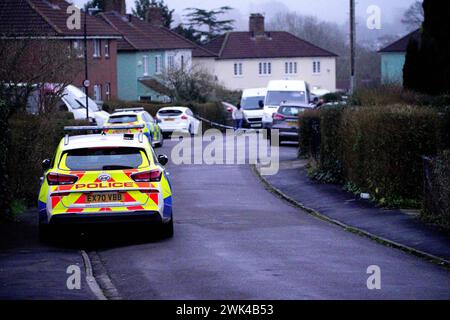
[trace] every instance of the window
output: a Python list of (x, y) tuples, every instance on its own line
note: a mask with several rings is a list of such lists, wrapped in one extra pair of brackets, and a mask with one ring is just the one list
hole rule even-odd
[(101, 101), (102, 99), (102, 89), (101, 85), (94, 85), (94, 99), (97, 101)]
[(175, 57), (173, 55), (169, 55), (171, 56), (168, 56), (168, 66), (169, 70), (173, 70), (175, 67)]
[(108, 121), (109, 124), (124, 124), (133, 123), (138, 121), (138, 119), (136, 115), (121, 115), (119, 116), (111, 116)]
[(321, 72), (321, 62), (319, 61), (314, 61), (313, 64), (313, 73), (316, 74), (320, 74)]
[(105, 91), (106, 99), (109, 100), (110, 100), (111, 96), (111, 85), (110, 83), (106, 83), (105, 87)]
[(144, 163), (145, 152), (137, 148), (113, 147), (109, 148), (74, 149), (69, 151), (64, 154), (61, 163), (71, 170), (90, 171), (113, 170), (135, 169), (140, 167)]
[(234, 74), (235, 76), (239, 76), (243, 75), (243, 72), (242, 63), (235, 63), (234, 66)]
[(297, 74), (297, 62), (285, 62), (285, 74)]
[(183, 56), (182, 54), (181, 59), (181, 70), (184, 70), (185, 64), (184, 54)]
[(105, 43), (105, 57), (109, 58), (110, 56), (110, 40), (107, 40)]
[(149, 75), (149, 71), (148, 56), (143, 56), (143, 74), (144, 76), (148, 76)]
[(75, 54), (78, 58), (83, 58), (84, 56), (84, 42), (80, 40), (76, 40), (74, 41), (72, 46)]
[(101, 41), (99, 40), (95, 40), (93, 41), (94, 47), (94, 55), (92, 55), (96, 58), (102, 57), (101, 56)]
[(259, 74), (262, 75), (268, 75), (272, 74), (271, 62), (266, 62), (262, 63), (263, 62), (259, 63)]
[(159, 56), (155, 56), (155, 74), (160, 74), (161, 72), (161, 56), (157, 55)]

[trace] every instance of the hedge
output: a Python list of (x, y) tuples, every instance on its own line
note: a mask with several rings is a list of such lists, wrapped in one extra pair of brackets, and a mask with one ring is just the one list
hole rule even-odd
[[(315, 176), (326, 182), (338, 182), (347, 183), (355, 189), (370, 193), (375, 200), (384, 205), (391, 206), (415, 206), (422, 197), (422, 155), (435, 155), (443, 142), (445, 127), (443, 119), (433, 108), (393, 105), (395, 106), (377, 106), (365, 107), (329, 108), (320, 111), (319, 115), (315, 114), (315, 120), (319, 117), (321, 129), (320, 146), (320, 155)], [(311, 135), (312, 129), (307, 127), (311, 123), (310, 114), (305, 114), (300, 117), (301, 126), (300, 133), (300, 148), (312, 150), (308, 143), (313, 139)], [(311, 154), (311, 151), (303, 151), (304, 154)]]
[(422, 216), (425, 219), (450, 229), (450, 150), (443, 151), (439, 156), (426, 160), (425, 167), (426, 167), (424, 181), (424, 196)]
[(320, 139), (320, 112), (317, 110), (308, 110), (300, 115), (299, 122), (299, 156), (302, 158), (313, 158), (317, 159), (319, 153)]
[(0, 101), (0, 162), (0, 212), (1, 210), (0, 218), (7, 218), (9, 215), (9, 207), (11, 198), (9, 196), (8, 189), (8, 179), (7, 164), (8, 154), (9, 138), (10, 134), (8, 125), (9, 109), (8, 105), (2, 101)]
[(79, 121), (73, 120), (73, 115), (66, 113), (56, 113), (49, 118), (27, 114), (16, 114), (9, 120), (9, 124), (11, 131), (11, 139), (9, 144), (8, 169), (9, 180), (8, 185), (8, 192), (13, 199), (24, 201), (28, 205), (35, 205), (37, 200), (40, 184), (39, 179), (42, 175), (41, 161), (45, 159), (53, 157), (57, 146), (64, 135), (63, 127), (67, 125), (74, 125), (87, 124), (83, 121)]

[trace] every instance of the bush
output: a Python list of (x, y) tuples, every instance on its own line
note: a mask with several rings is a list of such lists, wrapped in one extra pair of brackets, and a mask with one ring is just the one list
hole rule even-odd
[(35, 205), (40, 185), (39, 179), (42, 174), (41, 162), (45, 159), (53, 157), (57, 146), (64, 135), (63, 127), (67, 125), (72, 125), (87, 124), (83, 121), (74, 121), (72, 114), (62, 113), (53, 114), (51, 119), (40, 116), (36, 116), (27, 114), (15, 114), (9, 121), (9, 125), (11, 129), (11, 140), (9, 144), (8, 167), (9, 182), (8, 183), (8, 192), (13, 199), (24, 201), (28, 205)]
[(424, 196), (422, 217), (431, 222), (436, 223), (448, 229), (450, 228), (450, 150), (446, 150), (442, 154), (435, 158), (427, 160), (424, 183)]
[(300, 113), (299, 122), (299, 156), (303, 158), (307, 158), (311, 157), (317, 159), (319, 153), (320, 141), (320, 114), (319, 110), (308, 110), (301, 114)]

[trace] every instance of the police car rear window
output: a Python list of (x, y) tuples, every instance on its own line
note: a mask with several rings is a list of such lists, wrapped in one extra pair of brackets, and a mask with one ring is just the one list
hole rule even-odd
[(136, 115), (124, 115), (120, 116), (113, 116), (109, 119), (108, 123), (113, 124), (119, 124), (128, 123), (137, 122), (138, 120)]
[(96, 148), (92, 149), (77, 149), (66, 152), (66, 156), (62, 155), (65, 160), (65, 167), (74, 171), (88, 171), (111, 170), (116, 170), (137, 169), (143, 164), (143, 158), (141, 150), (137, 148)]

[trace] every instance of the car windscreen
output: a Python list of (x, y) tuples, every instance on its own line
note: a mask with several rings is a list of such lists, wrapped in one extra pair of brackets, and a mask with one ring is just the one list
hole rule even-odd
[(170, 116), (180, 116), (183, 112), (180, 110), (172, 110), (168, 109), (170, 110), (162, 110), (158, 112), (158, 115), (161, 116), (165, 117), (165, 116), (169, 117)]
[(282, 114), (286, 116), (290, 116), (295, 117), (302, 113), (306, 111), (306, 108), (299, 107), (295, 106), (283, 106), (279, 109), (278, 113)]
[(257, 110), (261, 109), (259, 105), (260, 100), (261, 101), (264, 102), (265, 97), (263, 96), (258, 96), (254, 97), (246, 97), (242, 98), (241, 103), (242, 108), (245, 110)]
[(266, 104), (266, 105), (271, 106), (278, 106), (283, 102), (295, 102), (306, 103), (306, 95), (305, 91), (269, 91), (267, 95)]
[(62, 158), (63, 165), (59, 166), (74, 171), (90, 171), (113, 170), (138, 169), (143, 163), (143, 156), (146, 154), (140, 149), (137, 148), (116, 147), (112, 148), (91, 148), (70, 150), (65, 153)]
[(137, 122), (138, 120), (136, 115), (121, 115), (119, 116), (111, 116), (108, 121), (109, 124), (121, 124), (128, 123)]

